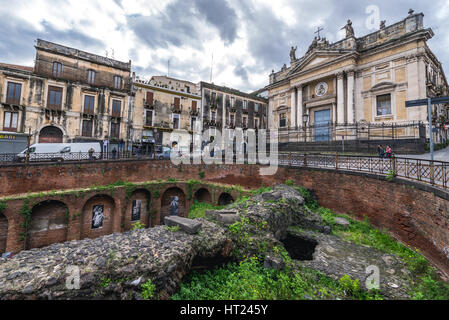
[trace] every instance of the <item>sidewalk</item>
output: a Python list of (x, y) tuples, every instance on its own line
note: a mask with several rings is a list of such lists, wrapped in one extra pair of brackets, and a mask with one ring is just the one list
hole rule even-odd
[[(449, 161), (449, 147), (446, 148), (438, 151), (435, 151), (434, 154), (434, 160), (439, 161)], [(398, 157), (407, 158), (422, 159), (426, 160), (430, 160), (430, 153), (431, 152), (419, 155), (397, 155)]]

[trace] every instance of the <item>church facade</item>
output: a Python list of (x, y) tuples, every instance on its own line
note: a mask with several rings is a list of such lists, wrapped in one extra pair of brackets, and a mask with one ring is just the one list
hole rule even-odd
[[(296, 59), (294, 47), (290, 53), (290, 66), (284, 65), (281, 70), (270, 75), (270, 83), (266, 88), (269, 93), (269, 129), (297, 131), (298, 136), (294, 138), (303, 141), (323, 141), (344, 139), (344, 135), (351, 136), (351, 126), (373, 124), (404, 124), (416, 122), (427, 123), (427, 107), (406, 108), (405, 102), (409, 100), (422, 99), (446, 93), (447, 83), (441, 64), (425, 43), (434, 36), (432, 29), (424, 27), (423, 13), (416, 14), (411, 10), (404, 20), (389, 26), (382, 22), (378, 31), (359, 38), (355, 36), (351, 21), (346, 24), (346, 38), (333, 44), (324, 38), (316, 37), (303, 57)], [(404, 130), (395, 133), (407, 136), (415, 134), (406, 131), (418, 128), (404, 126)], [(438, 116), (445, 107), (435, 106), (434, 116)]]

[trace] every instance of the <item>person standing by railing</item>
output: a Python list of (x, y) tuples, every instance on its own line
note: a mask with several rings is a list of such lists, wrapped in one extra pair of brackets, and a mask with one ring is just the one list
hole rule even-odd
[(390, 146), (388, 145), (387, 144), (386, 153), (386, 157), (390, 159), (391, 157), (392, 159), (392, 150)]
[(377, 147), (379, 157), (382, 158), (386, 157), (385, 156), (385, 154), (384, 149), (382, 145), (378, 145), (378, 149)]
[(93, 148), (90, 148), (88, 152), (89, 156), (89, 160), (93, 160), (93, 158), (94, 160), (93, 155), (95, 151)]

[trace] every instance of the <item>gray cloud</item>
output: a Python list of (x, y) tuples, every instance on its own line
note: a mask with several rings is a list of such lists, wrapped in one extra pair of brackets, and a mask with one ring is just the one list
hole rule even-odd
[(196, 7), (200, 14), (204, 15), (207, 21), (214, 26), (219, 30), (220, 36), (223, 41), (228, 44), (232, 43), (235, 39), (237, 35), (237, 25), (238, 25), (236, 12), (229, 5), (227, 1), (221, 0), (196, 0), (195, 3)]
[(2, 21), (2, 29), (0, 33), (0, 61), (15, 64), (25, 61), (29, 61), (35, 54), (34, 43), (37, 38), (41, 38), (49, 41), (79, 48), (83, 50), (98, 51), (105, 47), (102, 41), (81, 33), (74, 29), (63, 31), (57, 29), (45, 20), (40, 23), (45, 29), (42, 31), (38, 31), (26, 21), (18, 18), (14, 19), (0, 15), (0, 21)]
[[(374, 31), (367, 29), (365, 22), (368, 17), (365, 11), (368, 6), (377, 5), (380, 10), (380, 18), (387, 21), (387, 26), (405, 18), (409, 9), (425, 13), (425, 25), (432, 28), (436, 36), (428, 42), (429, 46), (445, 66), (449, 61), (449, 34), (444, 32), (449, 29), (449, 17), (439, 17), (441, 10), (448, 5), (446, 0), (433, 1), (432, 6), (421, 0), (397, 0), (393, 1), (365, 0), (354, 1), (350, 0), (290, 0), (291, 13), (296, 19), (295, 25), (288, 25), (280, 12), (275, 12), (269, 7), (255, 0), (176, 0), (170, 3), (160, 12), (147, 16), (142, 14), (126, 15), (123, 0), (113, 0), (126, 21), (116, 22), (115, 30), (126, 32), (133, 31), (139, 43), (127, 49), (135, 71), (147, 77), (157, 74), (166, 74), (166, 68), (154, 66), (165, 66), (169, 58), (171, 62), (171, 75), (192, 81), (209, 80), (210, 72), (210, 58), (204, 59), (204, 53), (213, 49), (211, 42), (220, 39), (225, 45), (225, 58), (214, 63), (214, 79), (229, 86), (234, 86), (241, 90), (252, 91), (266, 84), (269, 75), (272, 69), (278, 70), (285, 63), (289, 64), (289, 50), (291, 46), (298, 46), (297, 57), (304, 54), (315, 36), (316, 27), (320, 26), (324, 28), (322, 34), (332, 41), (339, 40), (337, 35), (348, 19), (352, 20), (356, 35), (360, 37)], [(36, 38), (42, 38), (84, 50), (104, 54), (106, 46), (101, 39), (95, 39), (95, 30), (87, 34), (80, 31), (74, 25), (72, 30), (62, 31), (44, 20), (40, 23), (44, 30), (40, 33), (28, 22), (7, 14), (8, 10), (14, 10), (13, 2), (10, 9), (0, 11), (2, 26), (0, 33), (0, 61), (10, 63), (22, 63), (33, 60), (35, 53), (33, 45)], [(149, 65), (137, 65), (140, 46), (150, 50), (151, 59)], [(156, 49), (171, 47), (185, 50), (182, 56), (172, 54), (156, 55)], [(244, 34), (247, 50), (226, 50)], [(239, 83), (230, 83), (230, 79), (224, 78), (224, 70), (229, 70), (230, 65), (232, 73), (237, 77)], [(256, 77), (262, 76), (266, 79), (265, 83), (253, 83)], [(91, 21), (83, 19), (83, 26), (95, 25)]]

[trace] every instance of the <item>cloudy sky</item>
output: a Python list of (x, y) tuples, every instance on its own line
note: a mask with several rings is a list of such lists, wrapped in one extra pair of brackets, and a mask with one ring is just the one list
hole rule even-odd
[(321, 34), (333, 43), (344, 37), (344, 31), (340, 31), (348, 19), (352, 20), (356, 36), (362, 36), (374, 31), (373, 27), (378, 28), (379, 19), (386, 20), (388, 25), (406, 18), (409, 8), (425, 14), (425, 25), (432, 28), (436, 35), (428, 44), (446, 68), (444, 72), (449, 73), (449, 0), (393, 0), (369, 1), (361, 0), (133, 0), (0, 0), (0, 62), (33, 66), (35, 56), (34, 43), (36, 37), (101, 55), (107, 55), (121, 61), (132, 60), (133, 70), (142, 78), (167, 74), (167, 62), (170, 61), (170, 76), (195, 82), (202, 80), (209, 81), (213, 64), (213, 82), (246, 91), (256, 90), (266, 85), (272, 69), (278, 70), (289, 61), (290, 46), (298, 46), (297, 56), (302, 56), (312, 41), (318, 26), (324, 28)]

